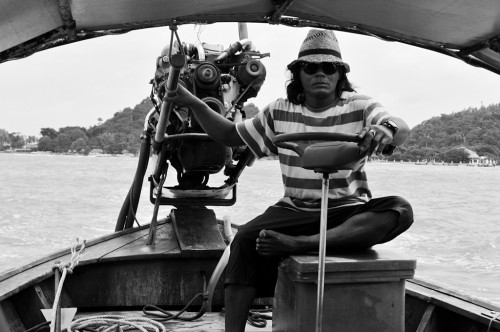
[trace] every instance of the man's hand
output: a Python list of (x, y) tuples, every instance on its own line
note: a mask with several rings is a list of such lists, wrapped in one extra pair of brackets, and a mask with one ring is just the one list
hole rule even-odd
[(177, 90), (173, 93), (166, 93), (164, 99), (166, 101), (167, 101), (178, 104), (183, 105), (189, 106), (199, 99), (195, 96), (187, 89), (181, 84), (177, 84)]
[(359, 145), (361, 154), (367, 153), (369, 156), (376, 152), (376, 155), (380, 155), (384, 150), (386, 146), (392, 143), (394, 137), (391, 131), (387, 127), (379, 125), (372, 125), (364, 127), (358, 135), (360, 141)]

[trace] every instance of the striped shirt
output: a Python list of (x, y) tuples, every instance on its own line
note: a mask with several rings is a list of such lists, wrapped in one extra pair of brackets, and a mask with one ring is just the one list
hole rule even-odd
[[(283, 99), (279, 99), (269, 105), (253, 118), (237, 123), (237, 131), (243, 140), (258, 158), (269, 156), (278, 155), (281, 169), (284, 188), (284, 197), (277, 204), (301, 210), (320, 210), (321, 196), (322, 174), (302, 168), (300, 159), (296, 153), (290, 150), (276, 147), (272, 142), (274, 136), (286, 133), (315, 132), (348, 133), (358, 133), (367, 125), (379, 124), (390, 115), (375, 99), (352, 92), (343, 92), (341, 100), (335, 105), (323, 110), (312, 111), (305, 106), (291, 103)], [(372, 197), (368, 185), (364, 167), (366, 158), (355, 164), (354, 170), (341, 170), (330, 175), (329, 184), (329, 208), (365, 203)]]

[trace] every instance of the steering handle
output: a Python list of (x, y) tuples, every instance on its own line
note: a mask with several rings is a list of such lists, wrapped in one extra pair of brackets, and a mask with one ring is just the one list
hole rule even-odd
[(304, 132), (300, 133), (280, 134), (272, 139), (273, 144), (278, 147), (291, 150), (297, 153), (301, 157), (303, 156), (306, 146), (296, 143), (298, 141), (305, 141), (309, 140), (320, 141), (337, 141), (352, 142), (356, 142), (356, 143), (360, 141), (359, 137), (355, 134), (338, 133), (320, 132)]

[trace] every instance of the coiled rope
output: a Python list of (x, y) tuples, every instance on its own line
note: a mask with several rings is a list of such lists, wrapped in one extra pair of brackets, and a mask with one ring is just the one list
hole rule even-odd
[[(68, 332), (79, 331), (87, 331), (110, 332), (120, 331), (121, 332), (133, 329), (143, 332), (166, 332), (166, 328), (161, 322), (172, 320), (192, 321), (198, 319), (206, 312), (209, 300), (209, 296), (205, 274), (203, 272), (203, 292), (196, 294), (182, 310), (175, 314), (173, 314), (153, 305), (146, 305), (143, 309), (143, 314), (155, 317), (151, 318), (136, 316), (132, 317), (128, 316), (110, 315), (91, 316), (78, 319), (72, 322), (67, 329)], [(56, 263), (53, 269), (61, 271), (61, 276), (57, 286), (52, 312), (52, 317), (51, 322), (55, 322), (59, 311), (58, 309), (64, 282), (68, 273), (72, 274), (74, 269), (78, 264), (84, 254), (86, 242), (85, 239), (82, 244), (77, 237), (76, 242), (71, 247), (71, 255), (70, 260), (67, 264)], [(191, 305), (198, 298), (202, 298), (202, 305), (199, 311), (190, 317), (182, 317), (181, 315), (187, 311)], [(43, 330), (48, 328), (50, 323), (50, 332), (56, 332), (56, 323), (45, 322), (29, 329), (25, 332), (34, 332)], [(80, 250), (76, 249), (80, 246)]]
[(68, 328), (68, 332), (73, 332), (73, 328), (76, 331), (93, 328), (95, 330), (101, 332), (112, 332), (119, 331), (121, 332), (134, 329), (143, 332), (147, 332), (151, 331), (156, 332), (166, 332), (165, 326), (160, 323), (150, 319), (138, 316), (128, 317), (117, 315), (102, 315), (100, 316), (95, 316), (77, 319), (78, 320), (73, 321), (70, 328)]
[[(92, 330), (102, 332), (120, 331), (121, 332), (133, 329), (143, 332), (166, 332), (165, 326), (151, 319), (140, 317), (128, 317), (116, 315), (102, 315), (100, 316), (92, 316), (78, 319), (72, 322), (68, 328), (68, 332), (83, 330)], [(74, 269), (78, 264), (80, 260), (84, 255), (86, 242), (84, 239), (82, 242), (77, 238), (75, 243), (71, 247), (71, 254), (70, 261), (65, 264), (59, 263), (55, 264), (54, 269), (59, 269), (62, 274), (58, 284), (53, 306), (51, 321), (55, 323), (64, 282), (68, 273), (72, 274)], [(56, 324), (52, 323), (50, 332), (55, 332)]]
[(272, 316), (265, 313), (270, 313), (272, 312), (272, 308), (267, 307), (263, 309), (258, 309), (250, 310), (247, 317), (247, 323), (252, 326), (259, 328), (263, 328), (267, 326), (267, 320), (272, 320)]

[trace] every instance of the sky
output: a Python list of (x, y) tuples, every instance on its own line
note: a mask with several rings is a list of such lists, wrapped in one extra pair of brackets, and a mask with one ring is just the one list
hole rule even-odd
[[(170, 31), (168, 27), (139, 30), (120, 35), (101, 37), (43, 51), (23, 59), (0, 64), (0, 129), (27, 135), (39, 135), (41, 128), (49, 127), (57, 130), (62, 127), (71, 126), (89, 127), (97, 124), (99, 118), (106, 120), (127, 107), (132, 108), (149, 95), (151, 90), (150, 81), (154, 75), (156, 58), (170, 40)], [(461, 111), (470, 107), (479, 107), (500, 103), (500, 76), (484, 69), (470, 66), (452, 57), (394, 42), (387, 42), (371, 37), (340, 32), (336, 32), (340, 45), (343, 60), (350, 64), (351, 72), (347, 76), (357, 91), (375, 98), (392, 114), (403, 119), (412, 127), (432, 117)], [(300, 47), (309, 29), (270, 25), (248, 24), (248, 36), (257, 50), (263, 53), (270, 53), (270, 57), (262, 59), (267, 71), (266, 80), (257, 97), (249, 99), (247, 103), (253, 103), (261, 109), (276, 98), (285, 97), (285, 86), (287, 79), (286, 65), (296, 58)], [(210, 25), (188, 25), (179, 27), (178, 34), (182, 42), (193, 43), (202, 42), (221, 45), (225, 48), (239, 39), (237, 23), (219, 23)]]

